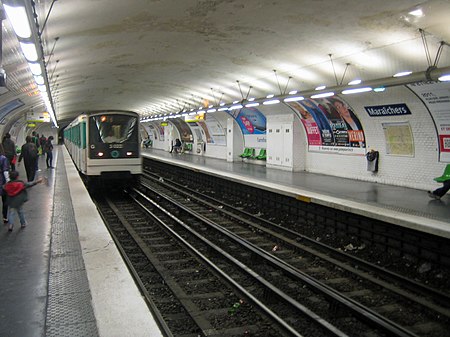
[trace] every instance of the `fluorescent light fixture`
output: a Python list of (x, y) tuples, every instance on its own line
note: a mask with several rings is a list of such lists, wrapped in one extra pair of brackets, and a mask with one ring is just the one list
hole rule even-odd
[(274, 96), (274, 94), (270, 94), (265, 97), (267, 98), (273, 98)]
[(247, 100), (251, 102), (255, 100), (255, 98), (249, 98), (249, 99)]
[(347, 84), (350, 85), (357, 85), (361, 83), (362, 81), (360, 79), (356, 79), (351, 81)]
[(221, 107), (223, 108), (219, 108), (218, 111), (225, 111), (229, 109), (226, 107)]
[(189, 116), (192, 116), (198, 114), (196, 112), (193, 112), (189, 113)]
[(39, 63), (29, 62), (28, 64), (31, 71), (33, 75), (37, 76), (42, 75), (42, 71), (41, 67)]
[(226, 104), (223, 102), (222, 102), (218, 105), (223, 106)]
[(393, 75), (393, 77), (401, 77), (410, 75), (413, 72), (411, 71), (403, 71), (405, 72), (400, 72)]
[(326, 88), (326, 86), (325, 85), (321, 85), (317, 87), (316, 86), (315, 90), (322, 90)]
[(372, 88), (370, 87), (363, 87), (359, 88), (351, 89), (344, 90), (343, 89), (342, 94), (347, 95), (345, 94), (350, 94), (366, 92), (372, 91)]
[(18, 37), (25, 39), (30, 38), (32, 33), (31, 34), (31, 30), (25, 8), (21, 6), (17, 7), (13, 7), (5, 4), (3, 6), (10, 22), (13, 27), (14, 31)]
[(45, 81), (44, 83), (44, 79), (43, 76), (39, 75), (40, 76), (34, 76), (35, 82), (39, 85), (44, 85)]
[(35, 44), (34, 43), (30, 43), (20, 42), (20, 45), (23, 53), (28, 62), (34, 62), (38, 60), (38, 56)]
[(383, 92), (387, 89), (384, 87), (377, 87), (372, 90), (375, 92)]
[(239, 103), (239, 101), (233, 101), (233, 104), (235, 104)]
[(235, 110), (243, 108), (244, 107), (240, 104), (236, 104), (238, 105), (234, 105), (230, 107), (229, 106), (229, 110)]
[(209, 108), (213, 108), (213, 105), (210, 105)]
[(334, 92), (327, 92), (323, 93), (314, 95), (311, 96), (312, 99), (319, 98), (321, 98), (333, 96), (335, 95)]
[(297, 94), (298, 91), (296, 90), (292, 90), (294, 91), (290, 91), (289, 94), (289, 95), (293, 95)]
[(245, 105), (245, 107), (253, 107), (261, 105), (257, 102), (253, 102), (255, 103), (250, 103)]
[(293, 97), (285, 98), (284, 101), (285, 102), (299, 101), (304, 100), (304, 97), (300, 96), (295, 96), (297, 97)]
[(416, 17), (420, 17), (424, 15), (422, 9), (420, 8), (417, 9), (409, 12), (409, 14)]
[(205, 113), (205, 110), (198, 110), (197, 113), (200, 114)]
[(443, 75), (438, 78), (438, 80), (443, 82), (450, 81), (450, 74), (445, 74)]
[(265, 101), (264, 100), (263, 105), (271, 105), (280, 103), (280, 100), (276, 99), (271, 100)]
[(208, 109), (207, 112), (210, 113), (218, 111), (215, 109)]

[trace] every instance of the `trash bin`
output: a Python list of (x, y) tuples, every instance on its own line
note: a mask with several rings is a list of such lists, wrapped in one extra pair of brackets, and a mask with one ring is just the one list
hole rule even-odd
[(377, 151), (371, 150), (366, 154), (367, 164), (367, 170), (371, 172), (377, 172), (378, 170), (378, 166), (379, 152)]

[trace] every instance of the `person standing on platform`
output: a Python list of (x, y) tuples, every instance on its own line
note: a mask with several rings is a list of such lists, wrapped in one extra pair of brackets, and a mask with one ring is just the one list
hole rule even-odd
[(38, 150), (36, 146), (33, 142), (32, 137), (28, 136), (26, 138), (26, 143), (22, 146), (21, 151), (18, 162), (19, 162), (19, 166), (23, 157), (28, 182), (34, 181), (36, 171), (36, 167), (38, 158)]
[(9, 163), (10, 167), (11, 170), (15, 170), (16, 152), (16, 147), (14, 142), (11, 138), (11, 135), (8, 133), (6, 133), (2, 143), (6, 158), (8, 158)]
[(44, 154), (43, 150), (46, 142), (47, 141), (46, 137), (42, 134), (40, 138), (39, 139), (39, 147), (41, 147), (42, 151), (43, 155)]
[(4, 154), (3, 146), (1, 144), (0, 146), (0, 168), (1, 172), (0, 181), (0, 193), (2, 197), (2, 204), (3, 222), (4, 224), (8, 223), (8, 214), (7, 197), (5, 192), (3, 189), (3, 185), (8, 182), (9, 182), (9, 165), (7, 157)]
[(12, 171), (10, 175), (10, 181), (3, 186), (4, 189), (7, 195), (7, 202), (9, 207), (8, 218), (8, 231), (12, 231), (14, 226), (15, 218), (15, 213), (17, 213), (22, 228), (26, 228), (26, 223), (22, 206), (28, 199), (27, 193), (26, 189), (35, 185), (42, 182), (44, 178), (40, 178), (34, 182), (30, 182), (26, 183), (20, 180), (18, 180), (19, 174), (17, 171)]
[(52, 163), (53, 159), (53, 152), (52, 154), (53, 149), (52, 140), (54, 139), (53, 136), (49, 136), (46, 142), (43, 147), (43, 148), (44, 153), (46, 153), (46, 161), (47, 169), (52, 169), (53, 167)]

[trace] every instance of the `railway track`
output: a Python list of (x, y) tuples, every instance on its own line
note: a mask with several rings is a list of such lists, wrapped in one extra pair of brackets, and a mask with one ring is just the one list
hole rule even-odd
[(116, 195), (114, 199), (106, 198), (96, 199), (97, 206), (115, 241), (120, 248), (141, 289), (166, 336), (192, 337), (205, 336), (301, 336), (297, 334), (284, 333), (282, 329), (276, 329), (271, 326), (272, 321), (254, 309), (248, 302), (243, 300), (240, 292), (222, 280), (226, 275), (186, 241), (171, 229), (174, 220), (169, 213), (159, 209), (156, 204), (144, 206), (129, 196), (124, 195), (120, 196)]
[[(204, 335), (239, 336), (247, 334), (257, 336), (286, 335), (323, 336), (442, 336), (448, 327), (449, 312), (443, 303), (446, 295), (365, 263), (318, 243), (256, 217), (181, 187), (147, 176), (148, 180), (139, 191), (132, 192), (134, 199), (152, 220), (139, 220), (137, 225), (130, 223), (126, 229), (117, 229), (121, 236), (132, 236), (148, 259), (165, 255), (165, 264), (176, 265), (188, 256), (196, 261), (189, 269), (183, 266), (181, 270), (166, 276), (158, 284), (171, 284), (181, 275), (185, 275), (187, 282), (199, 288), (195, 278), (200, 265), (208, 271), (205, 275), (213, 275), (220, 280), (209, 283), (210, 276), (201, 279), (201, 289), (214, 289), (218, 293), (220, 300), (211, 300), (213, 291), (208, 292), (208, 302), (217, 304), (204, 312), (201, 305), (192, 306), (195, 300), (180, 304), (180, 311), (193, 319), (192, 326), (198, 326), (187, 330), (195, 334), (201, 331)], [(179, 240), (176, 250), (166, 249), (164, 245), (155, 253), (156, 228), (163, 228), (171, 238), (162, 241), (174, 242)], [(229, 323), (238, 317), (247, 316), (247, 310), (257, 316), (240, 324), (233, 323), (233, 327), (216, 325), (218, 322)], [(129, 207), (133, 209), (132, 214), (139, 208), (129, 200), (126, 205), (111, 206), (118, 215)], [(186, 299), (186, 293), (179, 295), (180, 285), (170, 288), (171, 299), (181, 298)], [(214, 316), (214, 324), (207, 317), (202, 320), (210, 323), (202, 325), (193, 318)], [(163, 264), (154, 261), (141, 264), (157, 266)], [(272, 327), (273, 331), (260, 330), (259, 326)], [(149, 231), (148, 222), (154, 222), (156, 227)], [(175, 320), (168, 320), (167, 325), (174, 325)], [(182, 323), (177, 325), (185, 327), (190, 325)], [(248, 322), (267, 322), (259, 324)], [(218, 316), (210, 315), (214, 311)]]

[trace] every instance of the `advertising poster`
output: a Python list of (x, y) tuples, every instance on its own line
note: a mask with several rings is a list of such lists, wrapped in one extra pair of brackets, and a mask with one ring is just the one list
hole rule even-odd
[(164, 128), (157, 123), (152, 123), (150, 124), (149, 125), (149, 129), (152, 130), (154, 137), (155, 140), (164, 141)]
[(205, 123), (211, 137), (211, 142), (212, 144), (225, 146), (226, 144), (226, 134), (224, 129), (220, 123), (212, 116), (207, 114)]
[(428, 82), (420, 82), (407, 85), (410, 90), (411, 90), (421, 99), (428, 109), (433, 119), (436, 126), (439, 140), (439, 160), (442, 162), (450, 162), (450, 83), (446, 82), (435, 82), (432, 81)]
[(189, 126), (183, 119), (179, 118), (173, 118), (169, 120), (176, 128), (179, 131), (182, 143), (183, 142), (193, 142), (193, 136), (191, 130)]
[(261, 111), (256, 108), (243, 108), (241, 109), (233, 110), (228, 112), (236, 121), (241, 129), (244, 136), (245, 147), (266, 147), (266, 118)]
[(344, 100), (334, 95), (333, 97), (320, 99), (307, 99), (300, 101), (287, 103), (301, 120), (306, 132), (308, 141), (308, 150), (312, 152), (329, 152), (342, 154), (365, 155), (365, 137), (362, 125), (350, 106)]
[(195, 120), (186, 120), (191, 129), (196, 136), (196, 140), (199, 141), (204, 141), (207, 143), (211, 143), (212, 141), (211, 137), (204, 120), (197, 119)]

